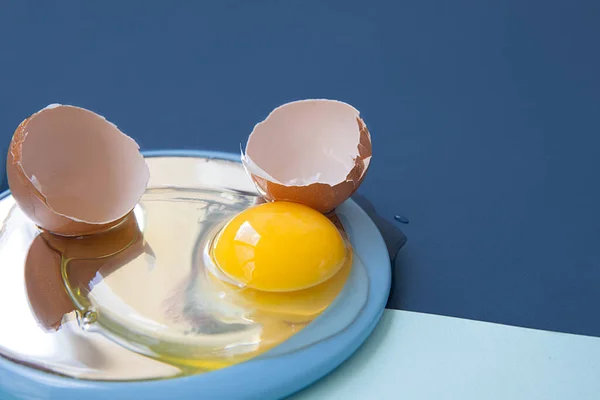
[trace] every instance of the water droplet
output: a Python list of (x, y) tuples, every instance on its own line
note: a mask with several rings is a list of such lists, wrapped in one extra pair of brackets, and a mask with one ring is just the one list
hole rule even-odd
[(409, 222), (409, 220), (407, 218), (400, 215), (395, 215), (394, 219), (399, 222), (404, 224), (408, 224)]

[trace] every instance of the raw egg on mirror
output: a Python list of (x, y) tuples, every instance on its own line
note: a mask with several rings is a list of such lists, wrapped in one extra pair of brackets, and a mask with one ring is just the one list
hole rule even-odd
[[(89, 110), (73, 106), (51, 105), (21, 122), (10, 144), (7, 162), (7, 174), (12, 194), (21, 210), (43, 231), (31, 248), (26, 267), (28, 298), (40, 324), (50, 330), (59, 328), (63, 312), (76, 308), (82, 314), (93, 313), (95, 323), (133, 351), (168, 362), (209, 370), (223, 367), (257, 356), (292, 337), (321, 315), (343, 292), (347, 281), (354, 271), (352, 247), (334, 210), (355, 192), (365, 177), (372, 157), (371, 136), (357, 109), (345, 103), (331, 100), (303, 100), (279, 106), (251, 132), (241, 161), (247, 174), (266, 203), (252, 193), (215, 193), (214, 188), (187, 187), (147, 188), (151, 172), (135, 141), (107, 120)], [(359, 314), (363, 303), (344, 301), (340, 307), (350, 319)], [(191, 256), (197, 252), (201, 243), (206, 260)], [(323, 338), (315, 336), (302, 343), (303, 347)], [(138, 217), (131, 212), (137, 204), (143, 211)], [(149, 264), (143, 253), (152, 253), (153, 264)], [(44, 271), (45, 259), (55, 267)], [(155, 243), (153, 254), (146, 240)]]

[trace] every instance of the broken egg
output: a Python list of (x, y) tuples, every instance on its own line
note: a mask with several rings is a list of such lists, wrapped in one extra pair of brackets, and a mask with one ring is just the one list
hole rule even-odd
[(50, 105), (26, 119), (17, 128), (10, 143), (7, 160), (7, 173), (9, 186), (12, 194), (21, 209), (38, 227), (63, 236), (75, 236), (86, 235), (106, 230), (120, 221), (133, 209), (146, 189), (149, 178), (149, 170), (136, 142), (103, 117), (83, 108), (64, 105)]
[(287, 103), (273, 110), (265, 120), (256, 125), (249, 137), (242, 159), (244, 167), (261, 195), (268, 201), (284, 200), (303, 204), (324, 213), (331, 211), (351, 196), (362, 182), (368, 169), (372, 155), (372, 147), (370, 134), (358, 111), (350, 105), (340, 101), (319, 99), (321, 100), (304, 100)]

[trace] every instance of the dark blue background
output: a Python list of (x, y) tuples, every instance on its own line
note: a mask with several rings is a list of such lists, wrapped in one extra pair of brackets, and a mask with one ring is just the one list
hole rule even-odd
[(254, 125), (279, 104), (293, 99), (323, 97), (345, 100), (361, 110), (374, 138), (374, 162), (361, 191), (374, 203), (381, 215), (391, 220), (398, 213), (412, 221), (403, 228), (409, 239), (395, 266), (395, 286), (389, 303), (391, 307), (546, 329), (600, 336), (600, 135), (600, 3), (596, 1), (305, 1), (189, 1), (26, 2), (3, 2), (0, 6), (0, 133), (3, 153), (18, 122), (50, 102), (80, 105), (102, 113), (139, 141), (144, 149), (187, 148), (237, 151)]

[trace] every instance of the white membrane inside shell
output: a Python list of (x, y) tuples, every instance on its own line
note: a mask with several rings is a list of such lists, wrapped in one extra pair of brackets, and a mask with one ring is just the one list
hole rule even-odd
[(52, 105), (34, 115), (27, 124), (25, 138), (22, 145), (22, 155), (21, 164), (24, 173), (45, 198), (48, 205), (55, 212), (76, 221), (98, 224), (110, 222), (120, 218), (126, 214), (134, 207), (145, 190), (149, 177), (149, 170), (136, 142), (124, 134), (113, 124), (93, 112), (77, 107)]
[(354, 107), (342, 102), (330, 100), (303, 100), (286, 104), (277, 108), (262, 122), (256, 125), (248, 140), (244, 162), (249, 172), (274, 182), (289, 186), (302, 186), (317, 183), (324, 183), (332, 186), (344, 181), (355, 165), (355, 161), (358, 156), (358, 147), (360, 140), (360, 132), (357, 120), (359, 113)]

